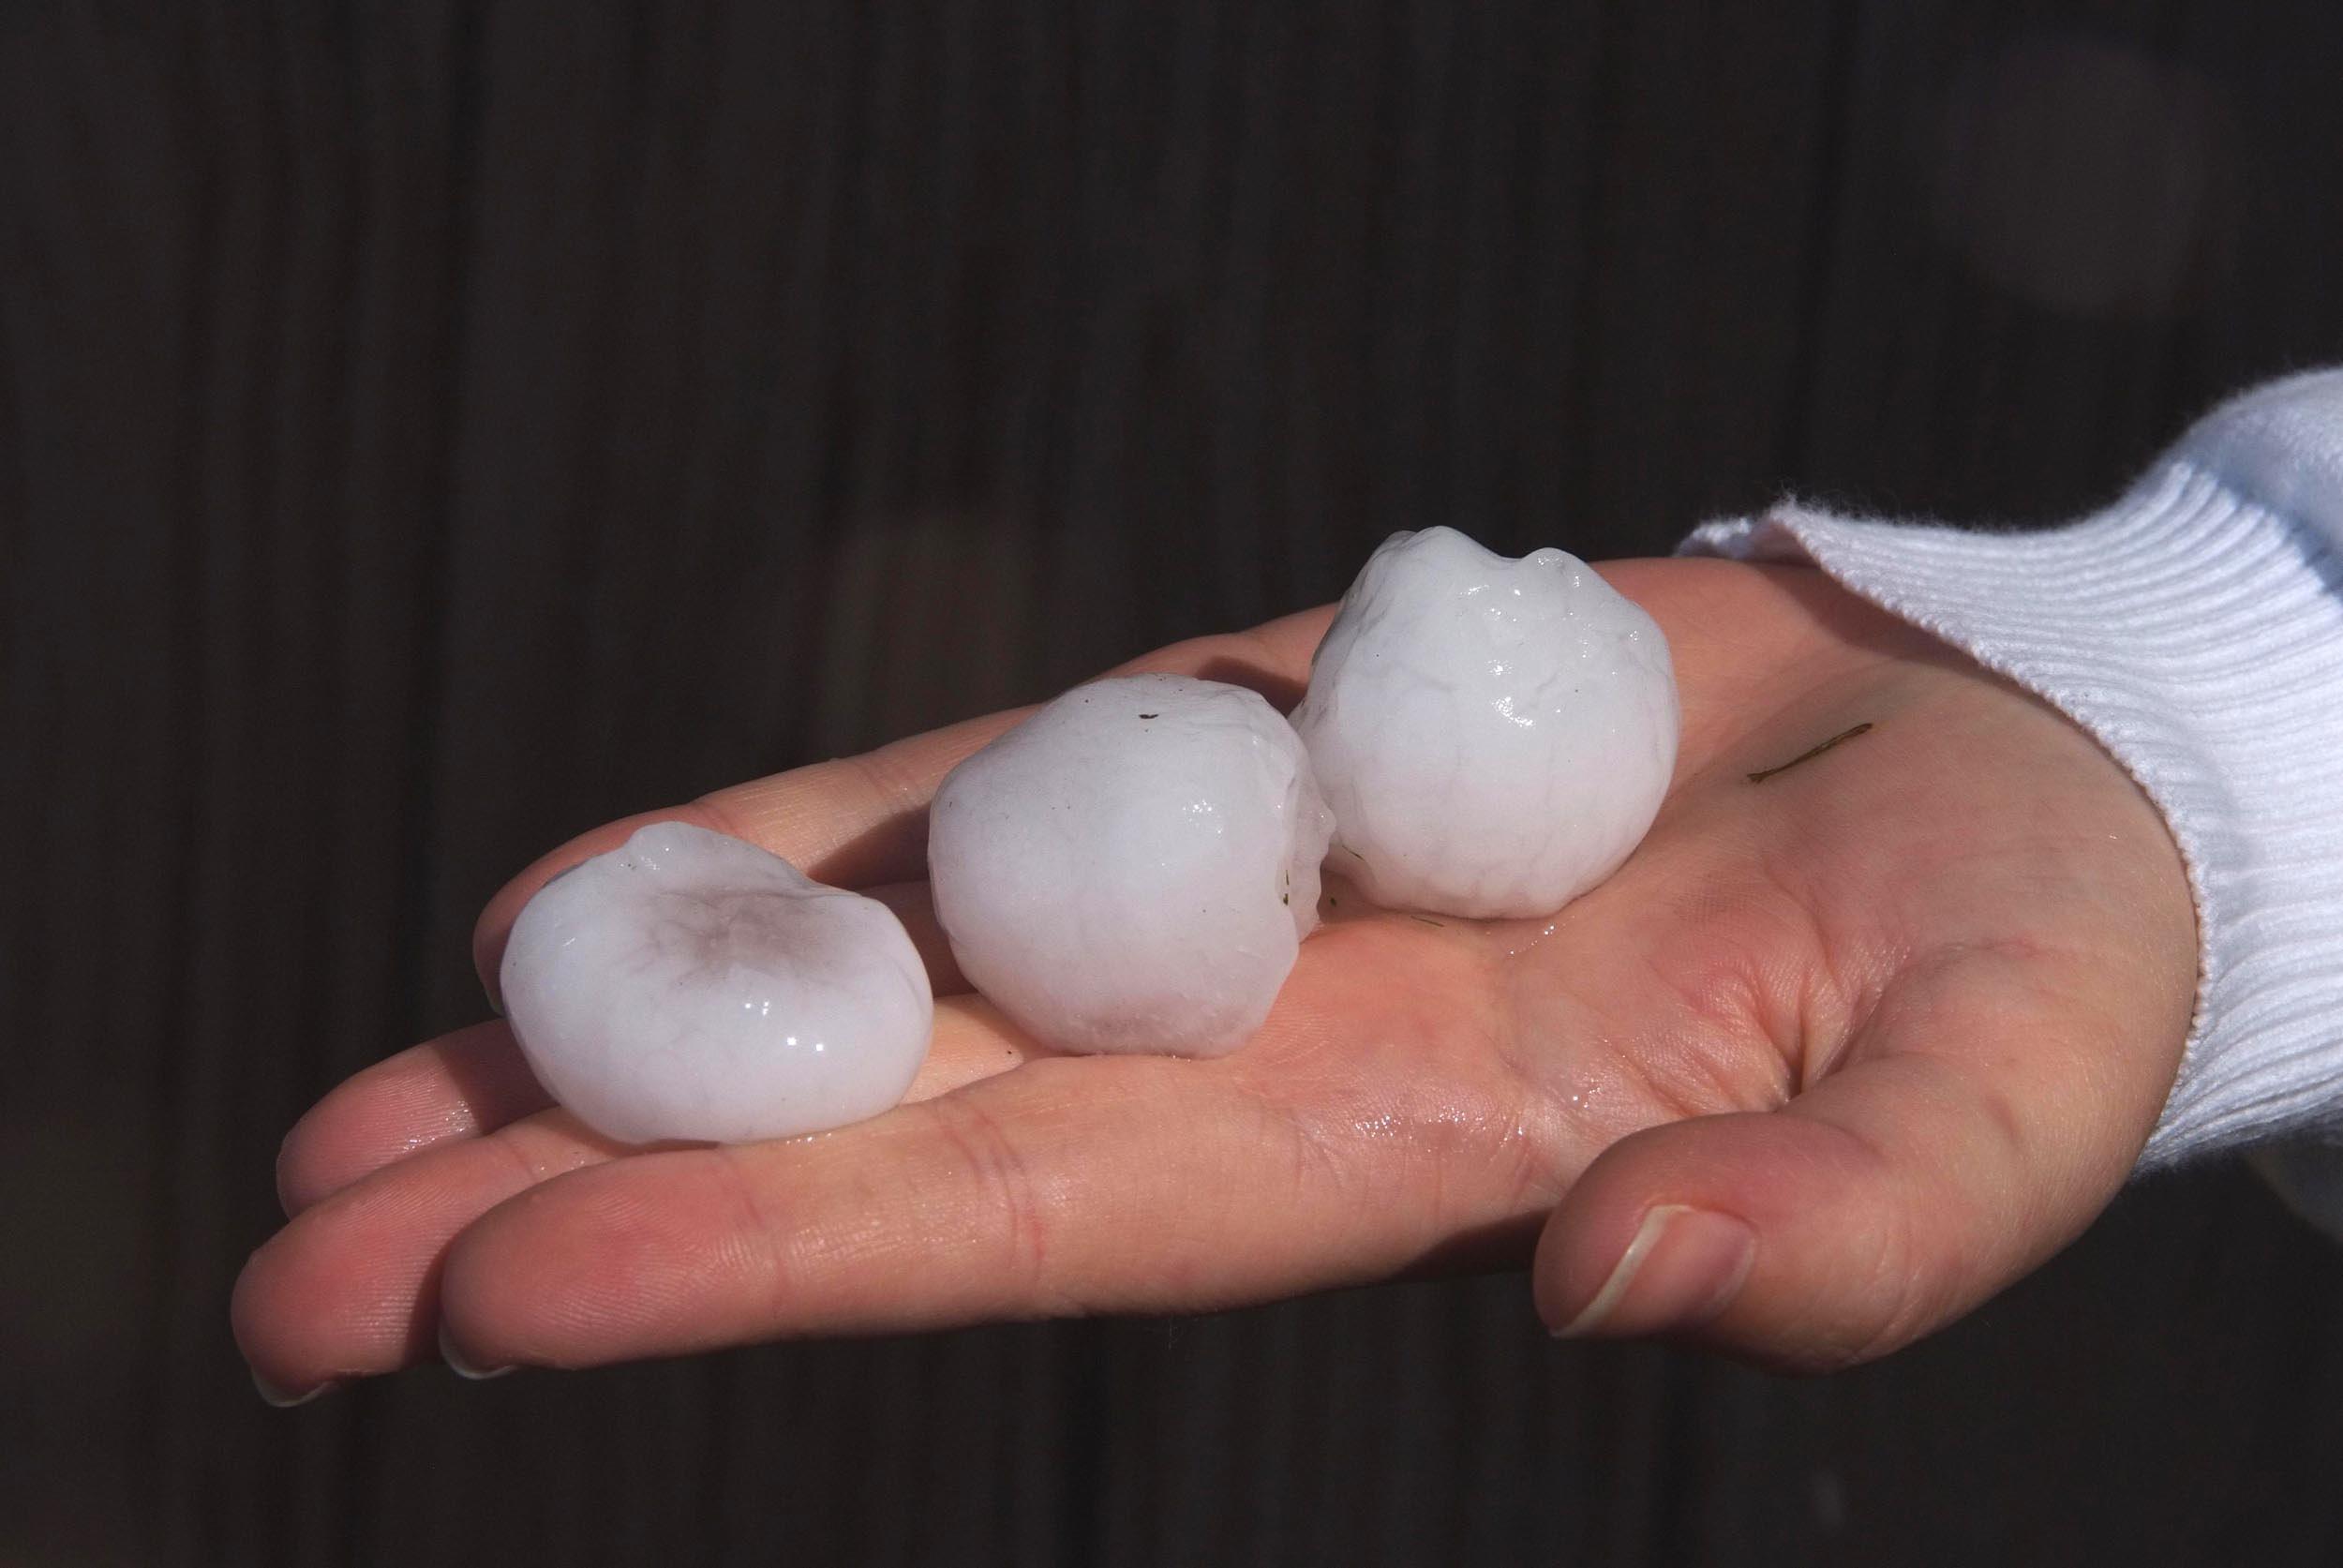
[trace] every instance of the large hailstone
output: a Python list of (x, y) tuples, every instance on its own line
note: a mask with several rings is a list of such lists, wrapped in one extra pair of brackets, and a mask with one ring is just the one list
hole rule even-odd
[(1315, 656), (1307, 695), (1292, 716), (1337, 822), (1332, 865), (1378, 904), (1475, 918), (1545, 916), (1611, 875), (1642, 839), (1659, 809), (1675, 764), (1680, 715), (1668, 646), (1657, 623), (1574, 556), (1551, 547), (1509, 560), (1447, 527), (1395, 534), (1376, 550), (1351, 589)]
[(1065, 1050), (1216, 1055), (1234, 1050), (1258, 1029), (1317, 918), (1320, 870), (1332, 825), (1300, 741), (1285, 720), (1253, 691), (1165, 674), (1105, 679), (1069, 691), (962, 763), (940, 784), (931, 809), (930, 867), (936, 909), (963, 971), (981, 993), (1035, 1037)]
[(923, 963), (899, 919), (879, 901), (811, 882), (787, 862), (748, 843), (679, 822), (641, 828), (619, 849), (589, 859), (548, 883), (519, 912), (501, 963), (500, 985), (509, 1021), (532, 1069), (556, 1099), (602, 1134), (629, 1142), (676, 1139), (734, 1142), (794, 1136), (865, 1119), (897, 1104), (927, 1055), (933, 1003)]

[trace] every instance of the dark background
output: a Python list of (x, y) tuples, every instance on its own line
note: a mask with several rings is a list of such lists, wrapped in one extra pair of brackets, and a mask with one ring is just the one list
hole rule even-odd
[(1902, 514), (2046, 522), (2108, 497), (2187, 418), (2227, 389), (2343, 353), (2343, 6), (2193, 0), (2153, 5), (1733, 4), (590, 4), (71, 7), (0, 5), (0, 1562), (1835, 1563), (2343, 1561), (2343, 1262), (2232, 1164), (2137, 1188), (2069, 1255), (1952, 1332), (1873, 1369), (1801, 1384), (1653, 1348), (1553, 1347), (1515, 1279), (1385, 1289), (1202, 1320), (1015, 1327), (471, 1385), (429, 1368), (284, 1413), (256, 1400), (226, 1332), (226, 1288), (274, 1219), (271, 1157), (299, 1110), (354, 1067), (480, 1014), (465, 938), (482, 899), (535, 852), (596, 821), (1053, 689), (1149, 645), (1331, 597), (1382, 532), (1447, 520), (1505, 545), (1655, 553), (1700, 518), (1798, 493)]

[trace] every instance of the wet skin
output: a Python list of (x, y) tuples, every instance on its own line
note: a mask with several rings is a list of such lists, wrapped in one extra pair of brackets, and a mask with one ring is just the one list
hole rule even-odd
[[(1667, 631), (1684, 701), (1684, 737), (1667, 805), (1624, 869), (1552, 919), (1479, 923), (1368, 910), (1338, 880), (1261, 1037), (1221, 1060), (1051, 1056), (964, 990), (936, 933), (921, 876), (925, 801), (944, 771), (1017, 717), (999, 714), (613, 825), (560, 848), (515, 879), (482, 917), (475, 957), (490, 976), (514, 915), (537, 885), (650, 817), (682, 815), (766, 845), (822, 880), (872, 890), (903, 914), (939, 993), (934, 1050), (906, 1105), (858, 1127), (782, 1143), (639, 1151), (608, 1144), (545, 1103), (500, 1023), (484, 1023), (389, 1059), (336, 1089), (291, 1131), (278, 1171), (289, 1223), (252, 1258), (235, 1294), (234, 1328), (264, 1387), (282, 1398), (425, 1360), (575, 1366), (787, 1337), (906, 1330), (1010, 1317), (1214, 1308), (1413, 1273), (1530, 1265), (1539, 1312), (1560, 1326), (1604, 1294), (1603, 1334), (1670, 1331), (1768, 1365), (1820, 1369), (1882, 1354), (1961, 1314), (2060, 1247), (2099, 1211), (2129, 1171), (2172, 1082), (2194, 992), (2196, 937), (2184, 872), (2155, 810), (2098, 746), (2052, 710), (1805, 570), (1705, 561), (1628, 561), (1602, 569)], [(1245, 680), (1290, 705), (1328, 610), (1152, 654), (1132, 665)], [(1684, 1226), (1624, 1292), (1601, 1290), (1656, 1209), (1725, 1217), (1703, 1234), (1752, 1237), (1724, 1290), (1693, 1290), (1706, 1261)], [(1862, 723), (1871, 729), (1759, 784), (1751, 779)]]

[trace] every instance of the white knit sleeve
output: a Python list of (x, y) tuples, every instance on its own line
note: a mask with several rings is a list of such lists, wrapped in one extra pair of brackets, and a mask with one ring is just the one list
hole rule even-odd
[(2048, 532), (2001, 533), (1843, 517), (1787, 502), (1758, 517), (1708, 525), (1685, 541), (1681, 552), (1812, 563), (1865, 599), (1957, 646), (2051, 702), (2096, 737), (2144, 788), (2167, 820), (2192, 879), (2201, 935), (2198, 1004), (2180, 1074), (2142, 1160), (2145, 1168), (2216, 1148), (2291, 1141), (2261, 1164), (2343, 1234), (2343, 1179), (2322, 1203), (2314, 1190), (2324, 1174), (2343, 1175), (2343, 369), (2280, 380), (2227, 404), (2191, 428), (2116, 505)]

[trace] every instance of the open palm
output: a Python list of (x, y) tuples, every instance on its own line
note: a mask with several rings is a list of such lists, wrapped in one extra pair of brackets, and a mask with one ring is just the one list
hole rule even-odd
[[(671, 813), (755, 841), (827, 881), (873, 890), (905, 915), (939, 993), (933, 1056), (905, 1106), (839, 1132), (757, 1145), (634, 1150), (608, 1143), (545, 1102), (502, 1023), (484, 1023), (391, 1058), (334, 1090), (291, 1133), (278, 1171), (290, 1222), (247, 1265), (234, 1303), (237, 1334), (263, 1385), (285, 1396), (445, 1353), (460, 1366), (579, 1366), (794, 1336), (913, 1329), (996, 1318), (1212, 1308), (1421, 1271), (1536, 1263), (1537, 1303), (1551, 1324), (1606, 1335), (1670, 1330), (1772, 1364), (1826, 1367), (1885, 1352), (1958, 1315), (2061, 1247), (2098, 1211), (2128, 1172), (2172, 1082), (2194, 987), (2194, 933), (2183, 869), (2152, 807), (2096, 744), (2040, 704), (1802, 569), (1645, 560), (1604, 569), (1668, 632), (1684, 698), (1685, 736), (1670, 798), (1648, 840), (1617, 876), (1550, 920), (1472, 922), (1368, 909), (1339, 882), (1260, 1038), (1222, 1060), (1052, 1056), (964, 988), (926, 905), (924, 802), (945, 770), (1016, 718), (1002, 714), (725, 791)], [(1319, 610), (1139, 661), (1296, 695), (1328, 612)], [(623, 822), (572, 843), (515, 879), (482, 918), (477, 958), (489, 975), (518, 904), (555, 870), (622, 839)], [(1869, 730), (1772, 777), (1751, 779), (1860, 724)]]

